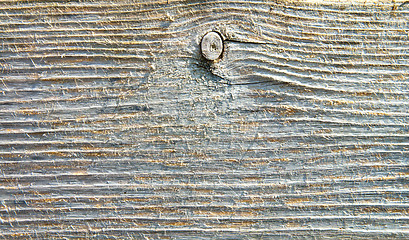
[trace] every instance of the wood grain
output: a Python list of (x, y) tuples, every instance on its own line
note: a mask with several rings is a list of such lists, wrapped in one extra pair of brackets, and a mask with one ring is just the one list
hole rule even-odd
[[(409, 44), (409, 5), (404, 1), (179, 1), (4, 1), (0, 5), (0, 236), (4, 239), (54, 238), (191, 239), (407, 239), (409, 235), (408, 106)], [(216, 31), (224, 37), (225, 50), (221, 59), (214, 62), (206, 61), (200, 54), (200, 40), (208, 31)]]

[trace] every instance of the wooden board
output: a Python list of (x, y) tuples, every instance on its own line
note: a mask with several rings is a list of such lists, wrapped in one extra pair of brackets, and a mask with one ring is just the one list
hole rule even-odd
[[(17, 1), (1, 0), (0, 5), (0, 238), (5, 239), (84, 238), (191, 239), (409, 239), (408, 136), (409, 5), (404, 1), (178, 1), (116, 1)], [(199, 46), (202, 37), (211, 30), (223, 35), (225, 48), (221, 60), (210, 62), (202, 58)]]

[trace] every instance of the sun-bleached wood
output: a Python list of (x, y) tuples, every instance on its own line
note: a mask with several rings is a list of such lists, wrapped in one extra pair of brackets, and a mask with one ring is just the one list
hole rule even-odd
[[(408, 136), (409, 5), (404, 1), (261, 1), (256, 0), (208, 1), (117, 1), (6, 1), (0, 3), (0, 239), (55, 238), (210, 239), (405, 239), (409, 238)], [(200, 45), (202, 37), (213, 30), (223, 36), (224, 50), (220, 59), (208, 62), (201, 54)]]

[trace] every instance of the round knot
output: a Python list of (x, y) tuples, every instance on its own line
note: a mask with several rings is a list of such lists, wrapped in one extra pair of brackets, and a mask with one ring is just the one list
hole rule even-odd
[(223, 49), (223, 42), (222, 38), (219, 33), (215, 32), (209, 32), (202, 38), (201, 45), (201, 50), (203, 57), (207, 59), (208, 60), (214, 60), (218, 59), (222, 55)]

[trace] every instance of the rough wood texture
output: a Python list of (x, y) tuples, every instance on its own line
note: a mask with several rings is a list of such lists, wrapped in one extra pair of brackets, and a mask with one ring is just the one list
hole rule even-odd
[[(222, 239), (321, 238), (384, 239), (409, 238), (408, 137), (409, 3), (395, 1), (344, 2), (340, 1), (184, 1), (28, 1), (0, 1), (0, 237), (4, 239), (53, 238), (120, 238)], [(210, 63), (201, 57), (199, 46), (201, 37), (210, 30), (223, 34), (226, 49), (220, 61)]]

